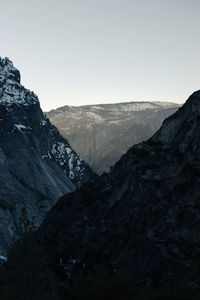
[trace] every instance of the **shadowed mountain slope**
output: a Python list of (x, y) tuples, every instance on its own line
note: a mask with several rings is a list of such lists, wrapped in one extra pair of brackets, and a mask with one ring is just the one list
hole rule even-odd
[(37, 226), (41, 223), (47, 211), (54, 205), (58, 198), (65, 194), (75, 190), (75, 188), (93, 178), (94, 174), (86, 164), (72, 149), (67, 141), (62, 137), (58, 131), (43, 114), (40, 107), (39, 101), (36, 95), (22, 86), (20, 82), (20, 74), (9, 59), (0, 59), (0, 254), (5, 253), (10, 246), (13, 235), (13, 229), (14, 223), (18, 221), (20, 217), (22, 208), (26, 206), (28, 217), (35, 216), (35, 221)]

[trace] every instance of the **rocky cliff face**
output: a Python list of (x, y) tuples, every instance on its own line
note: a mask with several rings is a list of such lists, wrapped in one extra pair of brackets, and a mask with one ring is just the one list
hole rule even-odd
[(36, 225), (39, 225), (47, 211), (54, 205), (58, 198), (67, 193), (74, 191), (76, 187), (89, 180), (94, 174), (85, 163), (72, 149), (69, 144), (60, 134), (57, 130), (44, 115), (40, 108), (39, 102), (37, 96), (32, 92), (23, 87), (20, 82), (20, 74), (9, 59), (0, 59), (0, 253), (5, 253), (10, 245), (13, 234), (12, 229), (14, 222), (18, 222), (22, 207), (26, 207), (28, 216), (36, 216)]
[(60, 259), (66, 275), (72, 274), (75, 267), (84, 270), (99, 262), (107, 263), (114, 272), (123, 267), (129, 268), (133, 276), (136, 285), (152, 288), (156, 287), (176, 289), (185, 289), (198, 290), (200, 279), (198, 265), (194, 262), (199, 260), (200, 254), (200, 191), (199, 187), (200, 183), (200, 91), (194, 93), (178, 111), (166, 120), (154, 136), (146, 142), (134, 146), (122, 157), (109, 174), (105, 174), (93, 185), (89, 184), (69, 195), (64, 196), (48, 214), (38, 233), (39, 239), (48, 249), (54, 267), (59, 265)]
[(115, 164), (120, 157), (133, 145), (148, 139), (158, 130), (165, 118), (172, 114), (178, 109), (178, 105), (173, 103), (157, 102), (131, 102), (127, 103), (108, 104), (98, 105), (90, 105), (77, 107), (67, 106), (56, 109), (51, 111), (47, 114), (51, 121), (69, 141), (72, 146), (87, 163), (91, 166), (93, 170), (99, 174), (105, 171), (108, 172), (110, 167)]

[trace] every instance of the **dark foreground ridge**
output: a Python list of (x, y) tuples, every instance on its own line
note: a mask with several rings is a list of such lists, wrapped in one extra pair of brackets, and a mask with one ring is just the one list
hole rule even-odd
[(38, 239), (45, 247), (52, 269), (63, 268), (63, 273), (70, 278), (77, 269), (87, 272), (97, 264), (106, 264), (113, 273), (123, 268), (127, 269), (131, 272), (134, 285), (149, 288), (159, 288), (177, 290), (185, 290), (194, 292), (199, 289), (200, 281), (198, 263), (200, 256), (200, 128), (200, 90), (191, 95), (185, 104), (173, 115), (165, 120), (159, 131), (148, 141), (134, 146), (120, 159), (109, 174), (105, 174), (94, 184), (89, 184), (74, 192), (61, 198), (48, 214), (38, 233)]

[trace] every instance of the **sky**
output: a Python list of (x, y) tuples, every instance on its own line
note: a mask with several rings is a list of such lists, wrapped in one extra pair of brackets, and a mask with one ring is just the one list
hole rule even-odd
[(44, 0), (0, 0), (0, 57), (9, 57), (20, 71), (23, 85), (36, 93), (40, 100), (41, 106), (44, 111), (66, 105), (77, 105), (134, 101), (166, 101), (183, 103), (193, 91), (200, 89), (200, 20), (199, 16), (200, 6), (200, 0)]

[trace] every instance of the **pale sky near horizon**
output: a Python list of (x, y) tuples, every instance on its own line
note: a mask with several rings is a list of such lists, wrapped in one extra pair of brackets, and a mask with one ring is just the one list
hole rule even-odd
[(167, 101), (183, 103), (193, 91), (200, 89), (200, 20), (199, 16), (200, 8), (200, 0), (43, 0), (0, 0), (0, 57), (9, 57), (20, 71), (23, 85), (32, 90), (39, 96), (42, 109), (46, 111), (60, 106), (133, 101)]

